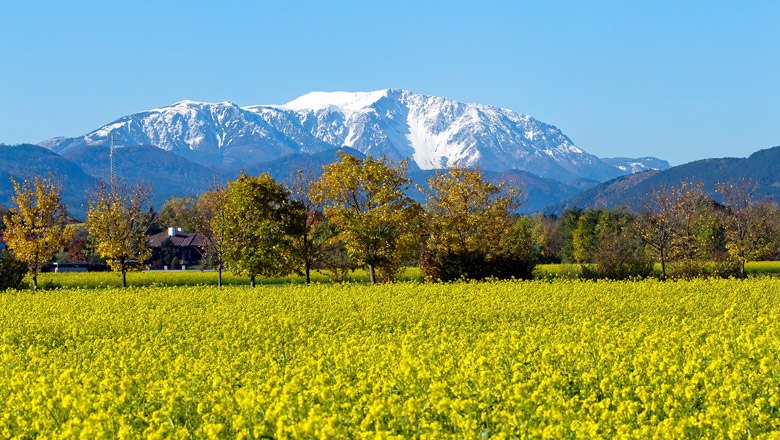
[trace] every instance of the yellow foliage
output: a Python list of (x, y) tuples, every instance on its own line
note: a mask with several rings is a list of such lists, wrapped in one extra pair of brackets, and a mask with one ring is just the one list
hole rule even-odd
[(70, 240), (74, 232), (72, 228), (66, 227), (67, 215), (65, 206), (61, 203), (61, 187), (53, 182), (51, 178), (41, 179), (36, 177), (32, 186), (29, 181), (25, 181), (21, 184), (12, 178), (14, 193), (12, 200), (15, 206), (10, 211), (10, 215), (3, 218), (6, 228), (4, 235), (5, 241), (17, 259), (27, 264), (35, 287), (37, 288), (37, 276), (43, 266), (51, 261), (55, 256)]
[(188, 438), (418, 438), (746, 438), (780, 431), (780, 359), (780, 281), (766, 278), (745, 280), (700, 280), (677, 282), (529, 282), (269, 287), (259, 292), (237, 287), (135, 288), (98, 293), (63, 289), (43, 296), (23, 292), (0, 296), (0, 437), (6, 438)]
[(340, 161), (326, 166), (320, 180), (311, 185), (310, 197), (316, 204), (325, 205), (325, 214), (328, 221), (335, 225), (338, 232), (337, 239), (343, 241), (349, 255), (357, 264), (367, 267), (372, 282), (376, 281), (375, 270), (379, 270), (379, 278), (384, 281), (393, 281), (402, 270), (402, 264), (406, 259), (413, 258), (419, 248), (421, 207), (405, 194), (411, 182), (406, 176), (407, 161), (394, 166), (384, 158), (376, 159), (369, 157), (359, 159), (342, 152)]
[(150, 195), (150, 189), (140, 184), (134, 188), (113, 181), (108, 184), (101, 184), (90, 197), (86, 223), (87, 231), (96, 242), (96, 251), (101, 257), (106, 259), (112, 269), (121, 273), (123, 285), (127, 286), (125, 276), (127, 271), (141, 268), (144, 261), (151, 257), (151, 251), (147, 242), (147, 230), (151, 220), (144, 210), (144, 204)]
[(441, 253), (464, 253), (481, 252), (488, 255), (499, 250), (499, 240), (510, 230), (512, 212), (518, 207), (519, 188), (507, 188), (502, 184), (494, 184), (485, 180), (478, 169), (470, 169), (456, 166), (446, 171), (437, 171), (435, 176), (429, 180), (428, 202), (426, 206), (429, 218), (429, 229), (431, 236), (431, 244)]

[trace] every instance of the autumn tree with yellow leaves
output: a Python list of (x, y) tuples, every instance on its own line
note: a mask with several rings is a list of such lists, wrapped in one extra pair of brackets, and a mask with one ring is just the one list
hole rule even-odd
[(337, 238), (343, 242), (349, 257), (359, 265), (367, 269), (371, 283), (394, 280), (402, 270), (404, 262), (414, 258), (419, 248), (421, 228), (421, 206), (405, 194), (411, 183), (406, 176), (407, 161), (395, 165), (383, 157), (379, 159), (368, 157), (362, 159), (340, 152), (340, 160), (324, 167), (324, 173), (311, 187), (310, 196), (314, 203), (325, 206), (325, 216), (337, 229)]
[(48, 264), (63, 247), (71, 240), (72, 230), (67, 227), (67, 211), (61, 200), (61, 186), (55, 183), (51, 177), (43, 179), (36, 177), (32, 185), (27, 181), (20, 183), (12, 178), (14, 193), (12, 200), (15, 206), (10, 209), (10, 215), (3, 218), (6, 229), (4, 235), (6, 243), (13, 253), (16, 259), (26, 264), (33, 283), (33, 288), (37, 289), (37, 277), (44, 265)]
[(532, 223), (513, 218), (513, 213), (520, 205), (520, 191), (518, 185), (495, 184), (486, 180), (478, 168), (471, 169), (456, 165), (445, 171), (439, 171), (428, 181), (428, 188), (421, 188), (428, 200), (426, 204), (428, 239), (421, 263), (423, 270), (430, 279), (437, 280), (500, 278), (529, 278), (537, 259), (531, 235)]
[(218, 272), (218, 288), (223, 286), (223, 272), (225, 264), (225, 255), (228, 237), (226, 233), (227, 225), (225, 208), (228, 195), (227, 188), (220, 186), (214, 186), (208, 191), (200, 195), (194, 205), (193, 214), (193, 227), (195, 232), (202, 235), (205, 239), (205, 243), (203, 247), (204, 255), (209, 262)]
[(122, 286), (127, 287), (126, 275), (128, 271), (141, 268), (144, 261), (152, 256), (147, 240), (147, 232), (152, 219), (144, 208), (152, 189), (142, 184), (131, 186), (113, 180), (109, 183), (100, 183), (90, 197), (86, 224), (88, 233), (93, 237), (96, 243), (96, 252), (107, 261), (112, 270), (121, 273)]

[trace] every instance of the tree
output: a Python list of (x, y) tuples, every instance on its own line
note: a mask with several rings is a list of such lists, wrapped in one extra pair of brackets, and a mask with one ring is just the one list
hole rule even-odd
[(606, 209), (600, 210), (596, 233), (598, 243), (593, 256), (593, 261), (596, 266), (595, 270), (583, 265), (583, 273), (584, 278), (593, 277), (616, 279), (625, 279), (633, 277), (647, 277), (653, 272), (653, 262), (646, 255), (642, 239), (632, 227), (635, 217), (620, 207), (613, 210)]
[(180, 227), (186, 231), (195, 231), (197, 220), (197, 199), (193, 197), (183, 197), (181, 198), (171, 198), (164, 203), (157, 217), (157, 222), (162, 228), (175, 227)]
[(0, 230), (6, 229), (5, 228), (5, 223), (4, 219), (11, 216), (11, 211), (5, 206), (1, 204), (0, 205)]
[(672, 188), (673, 203), (672, 218), (672, 226), (673, 236), (670, 256), (672, 260), (692, 262), (708, 259), (712, 255), (706, 255), (711, 237), (709, 233), (714, 216), (713, 204), (704, 191), (703, 184), (699, 182), (683, 181), (679, 187)]
[(576, 263), (588, 263), (592, 262), (597, 248), (599, 244), (598, 224), (603, 211), (596, 209), (590, 209), (583, 212), (578, 219), (577, 224), (572, 233), (572, 254), (573, 258)]
[[(329, 239), (324, 241), (315, 264), (315, 268), (324, 270), (332, 283), (342, 283), (347, 282), (349, 274), (358, 268), (357, 264), (352, 259), (349, 255), (343, 242), (336, 239)], [(322, 225), (322, 229), (327, 229), (323, 234), (329, 237), (336, 237), (336, 230), (334, 226), (326, 221)]]
[(178, 252), (169, 236), (161, 243), (159, 253), (161, 262), (166, 268), (175, 269), (174, 260), (178, 261), (177, 256), (178, 256)]
[[(299, 170), (287, 187), (290, 194), (293, 219), (289, 233), (291, 237), (291, 248), (293, 257), (303, 268), (306, 284), (310, 284), (310, 272), (315, 263), (321, 260), (324, 255), (325, 246), (335, 237), (335, 230), (326, 221), (320, 205), (314, 202), (309, 195), (311, 183), (314, 179), (313, 173), (309, 171)], [(333, 249), (329, 249), (329, 257), (333, 256)]]
[(725, 211), (723, 215), (723, 223), (725, 231), (726, 247), (729, 256), (738, 261), (740, 266), (739, 271), (741, 277), (745, 277), (745, 262), (754, 260), (771, 252), (775, 242), (777, 231), (777, 220), (779, 213), (776, 205), (766, 202), (758, 202), (753, 199), (759, 183), (749, 179), (744, 179), (740, 181), (718, 182), (717, 191), (724, 199)]
[(218, 270), (218, 286), (222, 287), (222, 276), (225, 263), (225, 254), (227, 247), (226, 222), (225, 209), (228, 193), (226, 187), (216, 186), (199, 196), (194, 211), (194, 231), (207, 239), (204, 251), (205, 256), (213, 267)]
[(77, 227), (70, 241), (67, 246), (67, 262), (83, 262), (88, 261), (89, 247), (89, 239), (87, 231), (81, 227)]
[(644, 241), (658, 256), (662, 269), (662, 277), (666, 278), (668, 274), (667, 262), (680, 262), (684, 269), (682, 275), (689, 276), (694, 273), (700, 273), (705, 270), (700, 262), (711, 257), (712, 242), (716, 228), (713, 222), (715, 220), (713, 204), (703, 191), (703, 184), (684, 180), (679, 186), (673, 187), (662, 186), (655, 189), (644, 198), (644, 210), (637, 218), (636, 224)]
[(228, 183), (227, 196), (224, 212), (226, 241), (225, 256), (228, 267), (237, 274), (249, 275), (251, 287), (254, 287), (256, 276), (277, 276), (289, 273), (291, 256), (289, 240), (287, 233), (293, 220), (293, 212), (287, 190), (266, 173), (259, 176), (249, 176), (242, 172), (236, 180)]
[(662, 186), (652, 190), (645, 198), (643, 211), (637, 217), (638, 232), (646, 245), (652, 249), (658, 257), (661, 267), (661, 277), (665, 279), (667, 274), (666, 267), (670, 249), (674, 235), (674, 231), (676, 192), (668, 187)]
[(366, 267), (372, 284), (376, 283), (378, 276), (384, 281), (392, 281), (399, 274), (405, 260), (412, 258), (419, 245), (421, 207), (405, 194), (411, 182), (405, 175), (408, 163), (404, 161), (395, 166), (385, 158), (376, 159), (369, 157), (361, 160), (340, 151), (340, 160), (324, 167), (324, 172), (318, 181), (311, 185), (310, 196), (314, 203), (325, 205), (325, 216), (338, 230), (338, 239), (342, 241), (351, 259), (360, 266)]
[(541, 214), (535, 214), (530, 217), (532, 224), (532, 236), (536, 247), (538, 251), (539, 262), (548, 263), (561, 263), (560, 225), (558, 219), (553, 216), (549, 216)]
[(6, 227), (4, 234), (6, 243), (13, 253), (15, 258), (27, 265), (33, 284), (33, 288), (37, 289), (37, 277), (44, 265), (50, 262), (63, 247), (68, 244), (72, 235), (72, 230), (66, 226), (67, 218), (66, 208), (61, 201), (61, 187), (53, 182), (51, 178), (41, 179), (36, 177), (32, 186), (26, 180), (22, 185), (12, 178), (14, 193), (12, 199), (15, 207), (10, 210), (10, 216), (3, 219)]
[(525, 276), (525, 269), (514, 275), (508, 272), (509, 266), (518, 268), (527, 266), (524, 256), (532, 245), (531, 222), (513, 222), (512, 214), (519, 206), (519, 190), (515, 187), (492, 183), (485, 180), (479, 170), (456, 166), (445, 172), (438, 171), (429, 181), (429, 189), (423, 191), (429, 200), (426, 204), (427, 226), (429, 233), (423, 267), (430, 278), (446, 281), (459, 278), (473, 278)]
[(576, 207), (571, 208), (566, 208), (562, 213), (558, 223), (558, 229), (560, 248), (559, 256), (562, 263), (575, 263), (574, 248), (574, 230), (578, 227), (579, 218), (583, 215), (584, 211)]
[(89, 233), (95, 241), (97, 254), (106, 259), (112, 270), (121, 273), (122, 286), (127, 287), (126, 275), (128, 271), (141, 268), (144, 261), (152, 256), (147, 240), (147, 231), (152, 220), (144, 206), (151, 192), (151, 188), (139, 183), (135, 188), (113, 180), (109, 183), (100, 183), (88, 199), (89, 206), (86, 225)]

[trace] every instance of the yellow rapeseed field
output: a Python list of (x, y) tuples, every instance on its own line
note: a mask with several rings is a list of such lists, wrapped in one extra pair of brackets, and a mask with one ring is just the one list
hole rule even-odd
[(426, 285), (422, 284), (266, 287), (262, 288), (162, 287), (96, 290), (62, 290), (0, 294), (0, 437), (119, 438), (346, 438), (506, 438), (521, 437), (746, 438), (777, 430), (780, 426), (780, 281), (767, 278), (743, 281), (720, 280), (616, 282), (544, 281)]

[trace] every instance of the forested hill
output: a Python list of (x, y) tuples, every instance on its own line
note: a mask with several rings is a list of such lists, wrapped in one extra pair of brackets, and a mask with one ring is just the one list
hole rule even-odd
[[(12, 187), (10, 177), (20, 180), (31, 179), (37, 176), (46, 177), (50, 172), (57, 182), (63, 186), (63, 199), (68, 206), (71, 214), (83, 220), (86, 210), (86, 199), (91, 188), (98, 180), (107, 180), (110, 174), (109, 148), (105, 146), (88, 146), (65, 153), (61, 156), (51, 150), (35, 145), (26, 144), (11, 146), (0, 145), (0, 204), (11, 206)], [(152, 186), (152, 205), (158, 210), (165, 201), (173, 197), (195, 196), (204, 192), (215, 183), (223, 185), (238, 176), (237, 171), (210, 168), (164, 150), (148, 145), (129, 146), (115, 149), (115, 171), (117, 176), (129, 183), (141, 182)], [(539, 211), (577, 193), (579, 189), (552, 179), (546, 179), (524, 171), (512, 170), (501, 173), (485, 171), (486, 178), (494, 182), (509, 181), (521, 185), (524, 197), (524, 202), (520, 212), (529, 213)], [(337, 150), (328, 150), (314, 154), (294, 154), (271, 162), (254, 164), (245, 168), (246, 174), (255, 175), (266, 172), (279, 182), (287, 181), (301, 170), (310, 178), (319, 178), (323, 166), (338, 160)], [(426, 186), (428, 179), (436, 173), (432, 170), (421, 170), (411, 163), (407, 176), (413, 181), (408, 194), (419, 201), (424, 201), (421, 193), (417, 190), (417, 186)], [(358, 157), (365, 157), (358, 150), (343, 148), (348, 154)]]
[(56, 183), (62, 185), (62, 192), (63, 202), (69, 207), (70, 213), (80, 218), (85, 211), (85, 201), (86, 193), (94, 184), (96, 180), (85, 172), (79, 165), (45, 148), (35, 145), (25, 144), (10, 146), (0, 144), (0, 204), (12, 207), (11, 198), (13, 194), (12, 178), (18, 181), (31, 180), (37, 177), (43, 178), (51, 175)]
[(551, 206), (547, 212), (558, 213), (567, 207), (589, 208), (594, 207), (611, 207), (622, 205), (641, 207), (641, 199), (654, 188), (661, 186), (675, 186), (686, 180), (703, 183), (705, 191), (715, 200), (720, 200), (715, 190), (718, 182), (750, 178), (758, 182), (759, 186), (756, 193), (757, 197), (769, 197), (780, 202), (780, 146), (758, 151), (746, 158), (731, 158), (705, 159), (677, 166), (661, 171), (649, 171), (621, 177), (596, 186), (570, 198), (562, 203)]

